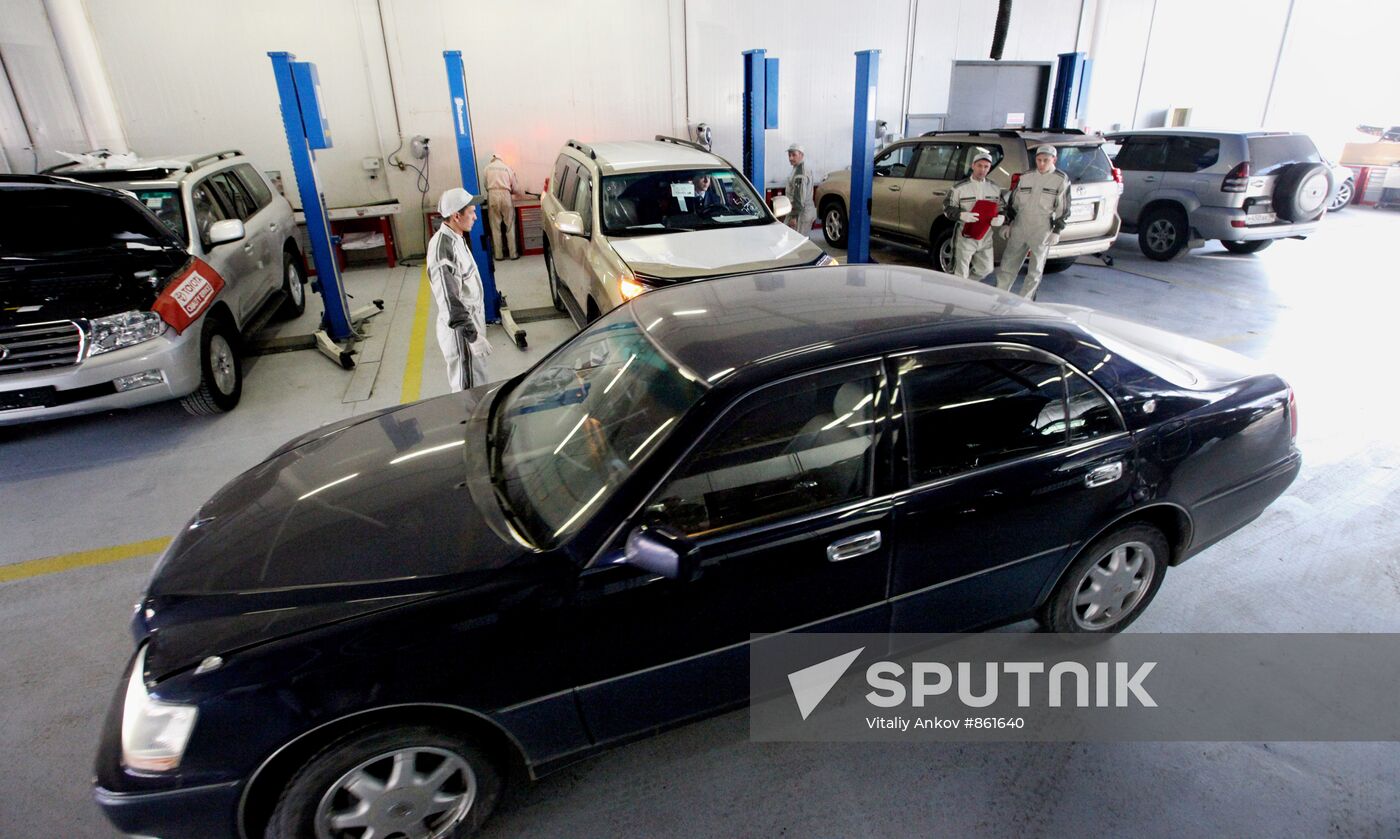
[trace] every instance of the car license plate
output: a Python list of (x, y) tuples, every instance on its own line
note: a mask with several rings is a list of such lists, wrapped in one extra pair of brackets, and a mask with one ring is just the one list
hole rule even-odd
[(1245, 220), (1247, 225), (1269, 224), (1274, 222), (1278, 219), (1276, 213), (1268, 212), (1270, 213), (1254, 213), (1246, 215)]
[(1098, 202), (1090, 200), (1074, 201), (1071, 206), (1068, 222), (1073, 223), (1093, 220), (1096, 216), (1097, 206)]

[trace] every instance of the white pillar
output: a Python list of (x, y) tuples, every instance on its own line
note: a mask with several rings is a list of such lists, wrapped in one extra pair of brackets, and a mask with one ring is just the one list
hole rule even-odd
[(90, 20), (83, 0), (44, 0), (45, 9), (72, 89), (87, 141), (91, 149), (106, 148), (115, 153), (125, 153), (129, 150), (111, 86), (100, 56)]
[(1110, 0), (1095, 0), (1095, 6), (1087, 54), (1088, 59), (1098, 59), (1098, 49), (1102, 43), (1103, 33)]

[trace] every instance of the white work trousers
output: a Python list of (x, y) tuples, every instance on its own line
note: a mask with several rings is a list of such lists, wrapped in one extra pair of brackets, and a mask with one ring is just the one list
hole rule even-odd
[(954, 248), (953, 273), (957, 276), (979, 282), (992, 272), (994, 257), (994, 242), (995, 228), (991, 229), (979, 240), (962, 236), (962, 225), (958, 224), (954, 231)]
[(1048, 225), (1028, 224), (1019, 226), (1012, 224), (1007, 245), (1003, 252), (996, 279), (997, 287), (1005, 291), (1010, 291), (1023, 263), (1028, 259), (1026, 278), (1019, 293), (1023, 297), (1032, 298), (1040, 284), (1049, 247), (1050, 230)]
[(503, 259), (503, 243), (511, 259), (519, 257), (516, 235), (516, 216), (514, 211), (512, 195), (507, 189), (492, 189), (488, 191), (487, 214), (492, 238), (494, 258), (498, 260)]
[[(452, 327), (443, 319), (437, 319), (437, 338), (447, 366), (449, 386), (452, 392), (457, 392), (487, 383), (488, 379), (483, 354), (473, 354), (463, 331)], [(480, 334), (478, 343), (484, 343), (485, 336)]]

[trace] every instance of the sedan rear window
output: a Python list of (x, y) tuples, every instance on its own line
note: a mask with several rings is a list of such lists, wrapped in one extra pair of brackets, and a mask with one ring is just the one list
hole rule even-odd
[(1314, 144), (1307, 135), (1295, 134), (1254, 137), (1248, 139), (1251, 169), (1251, 174), (1267, 174), (1289, 164), (1300, 162), (1321, 163), (1321, 157)]
[(1066, 174), (1074, 184), (1108, 181), (1113, 181), (1112, 165), (1100, 144), (1077, 146), (1057, 146), (1058, 156), (1056, 167)]

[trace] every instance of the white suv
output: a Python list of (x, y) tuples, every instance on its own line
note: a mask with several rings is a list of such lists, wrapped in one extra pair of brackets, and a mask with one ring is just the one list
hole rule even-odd
[(791, 210), (788, 198), (778, 196), (771, 211), (747, 179), (723, 159), (688, 141), (659, 137), (654, 141), (611, 142), (588, 145), (570, 140), (562, 150), (542, 196), (546, 265), (554, 307), (568, 312), (580, 327), (648, 289), (678, 282), (798, 266), (835, 263), (814, 242), (778, 221)]

